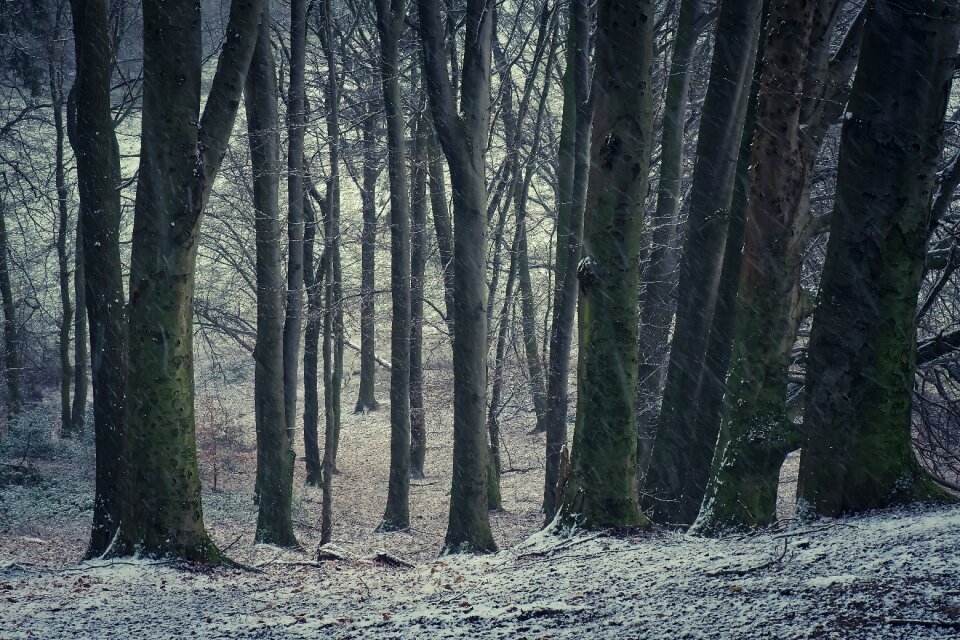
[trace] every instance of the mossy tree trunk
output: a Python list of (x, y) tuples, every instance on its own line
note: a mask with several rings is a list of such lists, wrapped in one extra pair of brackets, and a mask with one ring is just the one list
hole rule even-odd
[(386, 509), (379, 527), (383, 532), (409, 529), (410, 439), (410, 217), (409, 182), (407, 167), (405, 122), (400, 84), (399, 45), (406, 16), (406, 0), (376, 0), (377, 23), (380, 45), (380, 66), (388, 135), (388, 157), (391, 215), (391, 278), (392, 300), (390, 419), (391, 427), (390, 468)]
[(547, 378), (546, 453), (543, 508), (547, 522), (552, 519), (557, 509), (556, 493), (561, 463), (561, 453), (567, 443), (568, 385), (570, 357), (577, 301), (577, 265), (580, 259), (584, 212), (590, 156), (590, 132), (593, 113), (590, 104), (590, 67), (589, 63), (590, 33), (589, 3), (585, 0), (572, 0), (569, 5), (569, 30), (567, 36), (566, 63), (563, 79), (563, 108), (558, 152), (556, 250), (554, 289)]
[(644, 198), (647, 192), (653, 128), (651, 72), (654, 61), (655, 1), (607, 0), (599, 3), (592, 96), (594, 111), (588, 192), (585, 211), (583, 246), (584, 257), (578, 266), (579, 304), (578, 404), (569, 482), (564, 491), (561, 519), (592, 528), (645, 524), (637, 502), (636, 418), (637, 334), (638, 320), (637, 295)]
[[(256, 47), (245, 82), (245, 100), (252, 171), (256, 242), (257, 332), (254, 354), (255, 366), (254, 397), (257, 443), (257, 463), (256, 482), (258, 502), (256, 541), (286, 547), (298, 547), (292, 524), (292, 488), (295, 459), (291, 437), (285, 417), (284, 334), (283, 276), (280, 240), (279, 199), (279, 155), (277, 95), (277, 78), (270, 46), (268, 12), (265, 8)], [(299, 1), (294, 0), (294, 12)]]
[(461, 96), (458, 110), (446, 64), (447, 49), (445, 33), (437, 3), (430, 0), (419, 0), (420, 29), (424, 52), (424, 68), (429, 100), (435, 128), (450, 167), (454, 198), (453, 260), (454, 264), (454, 321), (453, 352), (454, 374), (454, 432), (453, 475), (448, 526), (444, 548), (448, 552), (482, 552), (496, 549), (489, 523), (486, 488), (489, 455), (485, 427), (487, 360), (487, 327), (485, 303), (486, 209), (485, 157), (490, 115), (490, 75), (492, 8), (491, 0), (468, 0), (465, 15), (466, 35), (460, 86)]
[(730, 380), (728, 411), (722, 423), (711, 476), (700, 514), (692, 530), (705, 533), (717, 533), (729, 529), (751, 528), (769, 523), (774, 515), (780, 465), (794, 443), (786, 409), (786, 386), (790, 352), (795, 331), (791, 311), (799, 291), (790, 273), (799, 266), (801, 230), (795, 226), (806, 166), (802, 163), (800, 135), (802, 95), (814, 15), (833, 14), (835, 0), (774, 0), (770, 10), (770, 29), (766, 32), (751, 164), (751, 188), (747, 211)]
[(916, 310), (924, 260), (937, 162), (944, 135), (944, 114), (948, 99), (960, 31), (956, 8), (945, 0), (922, 0), (907, 6), (891, 0), (876, 0), (867, 15), (860, 59), (841, 136), (836, 199), (830, 222), (831, 231), (809, 348), (799, 490), (801, 507), (819, 515), (833, 516), (912, 501), (946, 497), (920, 469), (911, 446), (910, 419), (916, 348)]
[(136, 199), (130, 278), (129, 329), (129, 373), (127, 384), (129, 494), (125, 502), (121, 538), (114, 553), (178, 557), (201, 561), (222, 561), (222, 555), (208, 537), (203, 524), (195, 431), (192, 308), (198, 234), (202, 213), (225, 152), (257, 38), (264, 4), (261, 0), (236, 0), (231, 6), (225, 42), (202, 116), (200, 112), (202, 68), (201, 23), (199, 5), (191, 0), (171, 0), (165, 3), (144, 3), (144, 83), (141, 156)]
[(121, 215), (120, 192), (117, 188), (120, 170), (119, 150), (114, 130), (110, 99), (112, 50), (108, 26), (108, 3), (104, 0), (71, 0), (75, 49), (76, 75), (73, 91), (76, 118), (68, 117), (68, 132), (77, 162), (80, 219), (78, 223), (83, 266), (85, 312), (89, 321), (89, 331), (96, 459), (94, 513), (88, 555), (97, 556), (105, 552), (114, 538), (121, 520), (122, 498), (127, 466), (123, 452), (126, 435), (125, 392), (127, 373), (127, 325), (119, 241)]
[(688, 523), (695, 517), (705, 489), (717, 433), (699, 433), (695, 428), (697, 402), (724, 254), (737, 160), (755, 57), (763, 0), (743, 0), (721, 3), (715, 30), (715, 42), (709, 82), (701, 116), (685, 241), (680, 265), (677, 295), (678, 304), (661, 410), (643, 489), (643, 505), (646, 513), (657, 522)]

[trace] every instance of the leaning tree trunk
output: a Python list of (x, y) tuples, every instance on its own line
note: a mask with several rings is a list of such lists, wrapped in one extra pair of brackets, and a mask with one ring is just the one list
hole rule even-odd
[(830, 223), (831, 231), (810, 342), (807, 370), (804, 433), (799, 483), (800, 509), (831, 516), (917, 500), (946, 497), (919, 466), (911, 446), (910, 419), (916, 348), (916, 317), (937, 161), (944, 135), (944, 118), (960, 31), (960, 16), (947, 0), (921, 0), (908, 7), (892, 0), (876, 0), (866, 19), (861, 55), (841, 135), (836, 199)]
[(378, 528), (383, 532), (409, 529), (410, 441), (410, 208), (405, 135), (405, 125), (400, 84), (399, 43), (406, 16), (406, 0), (376, 0), (377, 30), (380, 42), (380, 65), (387, 125), (391, 215), (391, 277), (392, 303), (390, 417), (391, 430), (390, 463), (387, 502), (383, 519)]
[(640, 303), (640, 321), (638, 387), (638, 460), (641, 478), (645, 475), (656, 427), (656, 419), (668, 350), (670, 326), (672, 318), (672, 297), (675, 284), (675, 261), (673, 248), (679, 212), (683, 170), (685, 122), (692, 69), (691, 64), (699, 33), (695, 24), (702, 11), (702, 0), (681, 0), (662, 120), (660, 172), (657, 193), (657, 206), (649, 225), (652, 229), (650, 257), (643, 273), (645, 288)]
[(547, 521), (552, 520), (558, 506), (556, 499), (562, 452), (567, 443), (567, 425), (569, 365), (577, 303), (577, 267), (580, 257), (590, 155), (590, 135), (592, 112), (589, 99), (590, 89), (589, 53), (590, 39), (589, 3), (585, 0), (573, 0), (570, 4), (570, 23), (567, 41), (566, 67), (563, 78), (563, 110), (558, 155), (558, 190), (557, 205), (555, 279), (547, 383), (546, 460), (543, 508)]
[(96, 458), (94, 514), (88, 556), (99, 556), (105, 552), (114, 538), (121, 520), (123, 486), (126, 482), (124, 449), (126, 436), (127, 321), (125, 305), (117, 302), (124, 299), (119, 241), (121, 214), (120, 192), (118, 186), (120, 169), (119, 150), (113, 127), (110, 98), (112, 53), (108, 28), (108, 3), (104, 0), (71, 0), (75, 48), (76, 76), (73, 90), (76, 118), (68, 118), (68, 132), (77, 163), (81, 239), (79, 243), (83, 261), (84, 296), (89, 329)]
[(127, 388), (129, 491), (117, 553), (172, 556), (201, 561), (224, 561), (222, 554), (210, 540), (203, 525), (195, 431), (192, 311), (196, 257), (201, 216), (226, 149), (259, 30), (264, 3), (259, 0), (236, 0), (231, 7), (225, 42), (203, 113), (200, 118), (202, 67), (200, 6), (192, 0), (170, 0), (163, 5), (144, 3), (144, 83), (141, 157), (136, 198), (130, 277), (129, 328), (129, 372)]
[[(255, 541), (286, 547), (298, 547), (292, 524), (292, 488), (295, 457), (291, 436), (286, 419), (285, 387), (283, 279), (280, 239), (279, 200), (279, 144), (277, 132), (277, 79), (270, 45), (268, 15), (265, 11), (257, 44), (246, 79), (245, 95), (253, 184), (256, 245), (257, 318), (256, 330), (254, 396), (257, 443), (257, 464), (256, 481), (258, 508)], [(294, 0), (294, 11), (302, 2)], [(291, 154), (295, 145), (291, 140)], [(294, 12), (293, 23), (298, 23)]]
[(643, 223), (643, 204), (647, 191), (653, 127), (651, 72), (654, 56), (655, 1), (607, 0), (599, 4), (592, 97), (594, 113), (589, 182), (583, 240), (584, 257), (578, 267), (579, 307), (578, 403), (569, 482), (563, 491), (560, 519), (591, 528), (645, 524), (646, 520), (637, 507), (636, 442), (637, 311), (638, 264)]
[(724, 253), (739, 145), (743, 127), (757, 44), (762, 0), (722, 3), (718, 14), (710, 79), (702, 111), (684, 249), (681, 260), (677, 295), (678, 303), (662, 405), (643, 491), (643, 506), (650, 517), (659, 522), (690, 524), (698, 511), (708, 477), (717, 433), (699, 433), (694, 428), (702, 372)]
[(454, 263), (454, 321), (453, 352), (454, 374), (454, 430), (453, 477), (445, 550), (449, 552), (466, 551), (488, 551), (496, 548), (490, 528), (486, 496), (486, 482), (488, 451), (484, 417), (486, 407), (487, 333), (485, 306), (486, 203), (485, 156), (490, 114), (490, 75), (492, 4), (491, 0), (468, 0), (466, 10), (466, 34), (459, 110), (456, 105), (451, 80), (446, 68), (444, 31), (437, 3), (430, 0), (419, 0), (419, 15), (429, 99), (435, 127), (450, 168), (454, 199), (453, 259)]

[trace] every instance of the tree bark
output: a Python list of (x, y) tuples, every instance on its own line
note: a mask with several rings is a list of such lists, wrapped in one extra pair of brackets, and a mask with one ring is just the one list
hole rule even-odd
[(411, 176), (411, 266), (410, 283), (411, 309), (410, 356), (410, 478), (423, 479), (427, 439), (423, 399), (422, 330), (423, 326), (424, 278), (427, 254), (427, 201), (428, 145), (426, 129), (427, 123), (423, 114), (426, 109), (426, 94), (422, 93), (420, 114), (415, 119), (415, 126)]
[(73, 380), (73, 369), (71, 363), (70, 334), (73, 321), (67, 240), (69, 226), (68, 199), (64, 161), (65, 130), (64, 121), (64, 111), (65, 99), (62, 86), (62, 70), (55, 67), (52, 53), (49, 68), (50, 84), (55, 130), (55, 181), (57, 197), (57, 229), (55, 240), (58, 262), (58, 279), (62, 313), (59, 328), (58, 345), (61, 375), (60, 385), (61, 405), (61, 435), (68, 437), (74, 435), (70, 391)]
[(362, 216), (361, 253), (360, 344), (360, 377), (358, 397), (354, 412), (363, 413), (374, 410), (379, 406), (375, 398), (376, 364), (375, 346), (376, 342), (375, 313), (375, 267), (377, 222), (376, 203), (376, 186), (379, 170), (376, 165), (378, 160), (375, 154), (376, 109), (372, 104), (362, 125), (363, 147), (361, 205)]
[(203, 525), (195, 431), (192, 310), (198, 232), (202, 213), (223, 157), (241, 97), (244, 81), (257, 39), (264, 3), (260, 0), (237, 0), (232, 3), (225, 42), (204, 110), (200, 117), (202, 61), (200, 6), (191, 0), (170, 0), (164, 4), (144, 3), (144, 83), (141, 157), (135, 209), (130, 278), (129, 331), (130, 370), (127, 382), (128, 445), (125, 452), (130, 465), (129, 499), (124, 503), (123, 534), (114, 553), (171, 556), (206, 562), (222, 562), (226, 559), (210, 540)]
[(655, 1), (608, 0), (599, 4), (592, 97), (594, 112), (589, 181), (584, 229), (583, 258), (578, 266), (579, 304), (578, 404), (569, 482), (564, 489), (560, 520), (592, 528), (627, 526), (647, 523), (637, 503), (636, 417), (637, 335), (638, 320), (637, 295), (644, 198), (647, 192), (653, 128), (651, 69), (654, 61)]
[(8, 243), (8, 237), (6, 227), (6, 207), (0, 210), (0, 294), (2, 298), (4, 317), (4, 335), (5, 375), (8, 393), (8, 415), (13, 416), (19, 414), (22, 409), (22, 401), (20, 381), (20, 353), (16, 317), (16, 311), (9, 274)]
[(944, 0), (924, 0), (907, 7), (890, 0), (876, 0), (867, 14), (861, 56), (841, 134), (836, 200), (830, 223), (831, 232), (808, 352), (803, 449), (799, 482), (800, 510), (831, 516), (906, 502), (947, 497), (922, 471), (912, 451), (910, 432), (912, 388), (916, 358), (916, 314), (938, 158), (944, 135), (944, 118), (960, 31), (957, 10)]

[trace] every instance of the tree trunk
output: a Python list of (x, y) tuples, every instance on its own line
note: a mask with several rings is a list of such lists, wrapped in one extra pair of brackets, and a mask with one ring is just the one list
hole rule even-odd
[(423, 114), (426, 108), (426, 96), (422, 94), (420, 115), (416, 117), (411, 175), (411, 272), (410, 276), (411, 316), (410, 341), (410, 478), (423, 479), (427, 436), (426, 431), (423, 398), (422, 330), (423, 326), (424, 277), (427, 254), (427, 188), (428, 156), (426, 127), (428, 126)]
[(222, 160), (239, 105), (245, 77), (257, 39), (263, 5), (260, 0), (236, 0), (231, 7), (226, 39), (202, 117), (200, 113), (202, 66), (200, 6), (192, 0), (170, 0), (164, 5), (144, 4), (144, 82), (141, 161), (138, 176), (130, 276), (129, 371), (127, 394), (128, 445), (125, 452), (130, 465), (129, 498), (124, 505), (123, 536), (115, 553), (178, 557), (196, 561), (221, 562), (225, 560), (208, 536), (203, 525), (195, 431), (192, 310), (198, 232), (201, 215)]
[(354, 412), (363, 413), (374, 410), (379, 406), (375, 398), (376, 362), (375, 347), (376, 339), (375, 316), (375, 266), (377, 219), (376, 204), (376, 186), (379, 170), (376, 165), (378, 161), (375, 152), (376, 109), (372, 104), (362, 125), (363, 147), (361, 205), (362, 216), (361, 253), (360, 344), (360, 377), (358, 398)]
[(836, 200), (830, 223), (831, 231), (810, 342), (807, 370), (804, 436), (799, 483), (800, 509), (831, 516), (917, 500), (946, 497), (920, 469), (911, 447), (910, 420), (916, 348), (916, 315), (937, 162), (944, 134), (944, 118), (960, 31), (957, 10), (944, 0), (924, 0), (907, 7), (890, 0), (876, 0), (866, 19), (861, 55), (841, 135)]
[(71, 0), (75, 48), (76, 76), (73, 90), (76, 118), (68, 118), (68, 132), (77, 162), (81, 243), (86, 313), (89, 323), (89, 330), (96, 458), (94, 515), (87, 556), (99, 556), (106, 551), (115, 537), (120, 521), (127, 465), (124, 454), (126, 435), (127, 323), (119, 242), (121, 208), (118, 184), (120, 169), (119, 150), (113, 127), (110, 98), (112, 54), (107, 22), (108, 4), (105, 0)]
[(802, 96), (814, 15), (832, 15), (834, 0), (773, 0), (768, 24), (777, 25), (766, 32), (750, 172), (751, 190), (746, 212), (746, 221), (729, 386), (729, 408), (721, 424), (711, 476), (694, 531), (716, 534), (731, 529), (748, 529), (769, 524), (775, 515), (780, 466), (796, 442), (786, 408), (786, 387), (790, 353), (795, 333), (792, 310), (799, 292), (799, 277), (790, 277), (800, 269), (802, 229), (797, 228), (794, 213), (798, 208), (807, 167), (802, 163), (800, 135)]
[(409, 529), (410, 437), (410, 264), (410, 207), (405, 135), (405, 126), (400, 85), (399, 44), (406, 15), (406, 0), (376, 0), (377, 26), (380, 43), (380, 63), (388, 136), (388, 158), (391, 210), (391, 278), (392, 300), (390, 419), (391, 426), (390, 465), (387, 502), (383, 519), (378, 528), (383, 532)]
[(304, 398), (304, 419), (303, 432), (305, 456), (306, 482), (307, 486), (319, 486), (321, 481), (321, 461), (318, 437), (319, 415), (319, 401), (318, 388), (320, 381), (318, 369), (320, 333), (323, 327), (323, 296), (325, 255), (323, 250), (316, 273), (314, 273), (314, 254), (318, 224), (315, 211), (306, 194), (304, 200), (305, 223), (304, 256), (305, 269), (304, 273), (307, 302), (307, 313), (305, 325), (303, 366)]
[[(293, 475), (295, 460), (291, 435), (286, 418), (283, 283), (279, 211), (279, 144), (277, 132), (277, 78), (270, 46), (268, 14), (265, 10), (256, 47), (245, 82), (246, 110), (253, 182), (256, 240), (257, 307), (257, 335), (254, 353), (255, 367), (254, 399), (257, 442), (257, 466), (256, 483), (258, 502), (256, 541), (286, 547), (299, 547), (294, 534), (291, 515)], [(293, 0), (294, 12), (301, 0)], [(290, 152), (294, 153), (295, 145), (291, 138)], [(295, 12), (292, 23), (298, 23)]]
[(428, 157), (428, 173), (430, 192), (430, 205), (442, 271), (446, 314), (445, 321), (451, 342), (454, 338), (454, 307), (453, 228), (448, 208), (443, 167), (442, 152), (438, 145), (432, 123), (428, 127), (427, 153)]
[(61, 84), (60, 72), (51, 61), (49, 66), (50, 84), (55, 130), (55, 179), (57, 198), (57, 229), (55, 240), (58, 262), (58, 279), (62, 313), (60, 321), (58, 346), (61, 374), (60, 388), (61, 396), (61, 435), (67, 437), (74, 435), (72, 418), (70, 389), (73, 381), (73, 373), (70, 356), (70, 332), (73, 321), (73, 314), (70, 291), (71, 287), (67, 246), (67, 238), (69, 226), (68, 195), (65, 176), (64, 157), (65, 132), (63, 112), (65, 101)]
[(643, 204), (647, 191), (653, 124), (651, 71), (653, 63), (655, 4), (652, 0), (609, 0), (599, 5), (592, 96), (594, 116), (583, 248), (585, 256), (578, 267), (579, 307), (578, 404), (569, 482), (564, 491), (560, 517), (567, 522), (593, 528), (646, 524), (637, 502), (636, 445), (637, 307), (638, 267), (643, 221)]
[(558, 191), (557, 204), (555, 280), (547, 383), (546, 458), (543, 507), (547, 522), (552, 519), (558, 507), (556, 500), (562, 451), (567, 442), (568, 383), (574, 319), (577, 306), (577, 268), (580, 258), (590, 156), (590, 133), (593, 114), (590, 102), (590, 77), (589, 62), (590, 32), (589, 3), (585, 0), (575, 0), (570, 3), (570, 24), (567, 39), (566, 69), (563, 78), (563, 110), (558, 155)]
[(710, 327), (712, 321), (724, 253), (739, 145), (742, 133), (758, 38), (762, 0), (722, 3), (719, 10), (710, 80), (702, 110), (685, 243), (680, 265), (676, 317), (661, 411), (643, 491), (645, 512), (658, 522), (689, 523), (697, 513), (707, 481), (717, 433), (699, 433), (694, 429), (697, 405)]
[(682, 0), (673, 47), (662, 123), (660, 172), (657, 193), (657, 206), (649, 225), (652, 230), (650, 256), (643, 273), (645, 287), (640, 302), (640, 323), (638, 385), (638, 459), (642, 486), (656, 429), (656, 421), (668, 350), (673, 305), (672, 298), (675, 285), (676, 253), (673, 248), (680, 207), (680, 194), (683, 172), (685, 122), (692, 68), (691, 64), (699, 33), (695, 24), (702, 11), (702, 0)]
[(22, 408), (22, 401), (20, 381), (20, 366), (19, 343), (17, 333), (16, 312), (9, 275), (8, 242), (8, 237), (6, 229), (6, 210), (5, 206), (0, 211), (0, 294), (2, 298), (4, 317), (4, 335), (5, 375), (8, 391), (8, 414), (12, 416), (18, 414)]
[(485, 153), (490, 113), (490, 73), (492, 6), (491, 0), (468, 0), (466, 10), (466, 34), (459, 110), (455, 105), (453, 90), (445, 61), (444, 31), (437, 4), (429, 0), (419, 0), (419, 13), (429, 99), (435, 127), (450, 168), (454, 197), (454, 317), (455, 333), (453, 338), (454, 388), (454, 432), (453, 475), (448, 526), (445, 543), (445, 551), (490, 551), (496, 548), (489, 524), (486, 487), (489, 454), (485, 429), (487, 355), (485, 297), (486, 215)]
[(86, 410), (88, 387), (87, 368), (89, 359), (88, 348), (87, 318), (84, 271), (83, 266), (84, 258), (82, 248), (82, 213), (77, 219), (73, 281), (74, 297), (74, 382), (73, 404), (71, 410), (71, 432), (75, 434), (83, 434), (85, 427)]

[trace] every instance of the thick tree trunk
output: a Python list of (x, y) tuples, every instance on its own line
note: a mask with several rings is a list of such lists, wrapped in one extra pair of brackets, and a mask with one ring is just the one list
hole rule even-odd
[(701, 511), (692, 529), (705, 534), (766, 525), (774, 518), (780, 469), (785, 455), (797, 444), (786, 408), (786, 390), (789, 356), (795, 332), (793, 308), (799, 291), (793, 272), (799, 273), (802, 235), (796, 216), (808, 167), (801, 160), (801, 122), (802, 96), (814, 15), (832, 15), (834, 0), (773, 0), (768, 24), (777, 25), (766, 32), (750, 173), (751, 191), (747, 206), (744, 244), (737, 305), (727, 413), (722, 422), (710, 479)]
[(957, 10), (944, 0), (924, 0), (907, 7), (891, 0), (876, 0), (867, 15), (861, 55), (841, 135), (836, 201), (830, 223), (831, 232), (810, 342), (807, 370), (804, 436), (799, 485), (801, 510), (832, 516), (916, 500), (946, 497), (921, 470), (912, 450), (910, 431), (912, 388), (916, 355), (916, 313), (938, 157), (944, 134), (943, 120), (960, 32)]
[(654, 0), (608, 0), (599, 4), (592, 97), (594, 116), (583, 248), (585, 256), (578, 267), (579, 305), (578, 405), (569, 482), (564, 489), (560, 516), (564, 521), (592, 528), (642, 524), (647, 522), (637, 506), (636, 422), (637, 340), (638, 315), (636, 293), (639, 282), (638, 266), (643, 220), (643, 202), (647, 192), (653, 126), (651, 69), (653, 64), (655, 8)]
[(108, 4), (105, 0), (71, 0), (75, 48), (76, 76), (73, 90), (76, 118), (68, 118), (68, 131), (77, 161), (81, 242), (86, 312), (89, 323), (89, 330), (96, 456), (96, 490), (92, 530), (87, 555), (98, 556), (105, 552), (115, 537), (121, 518), (123, 487), (126, 482), (126, 460), (123, 454), (126, 439), (125, 392), (127, 373), (127, 323), (122, 280), (119, 240), (121, 214), (120, 193), (117, 187), (120, 171), (118, 146), (113, 127), (110, 98), (112, 52), (107, 24)]
[(387, 125), (391, 215), (391, 278), (392, 300), (390, 419), (391, 427), (390, 468), (386, 509), (378, 529), (384, 532), (409, 529), (410, 439), (410, 266), (410, 205), (405, 136), (405, 126), (400, 85), (399, 44), (406, 15), (406, 0), (376, 0), (377, 26), (380, 43), (380, 65)]
[(567, 443), (568, 386), (570, 357), (577, 304), (577, 267), (580, 257), (590, 157), (590, 132), (593, 113), (590, 101), (590, 79), (589, 60), (590, 35), (589, 3), (585, 0), (573, 0), (570, 4), (570, 23), (567, 41), (566, 67), (563, 79), (563, 107), (559, 151), (556, 239), (555, 283), (547, 380), (546, 460), (543, 507), (547, 522), (552, 519), (558, 507), (556, 499), (562, 452)]
[(684, 249), (680, 264), (677, 311), (661, 411), (643, 491), (645, 511), (657, 522), (690, 523), (697, 513), (707, 481), (717, 433), (700, 433), (695, 430), (697, 401), (724, 253), (739, 145), (742, 133), (758, 38), (762, 0), (721, 3), (718, 15), (710, 80), (702, 111)]
[(640, 321), (638, 387), (638, 459), (642, 486), (656, 428), (656, 421), (669, 344), (669, 337), (673, 305), (672, 299), (675, 282), (676, 261), (674, 245), (680, 206), (680, 194), (683, 172), (685, 122), (692, 69), (691, 63), (698, 38), (696, 22), (702, 11), (702, 0), (682, 0), (675, 35), (663, 115), (660, 168), (656, 210), (648, 225), (652, 228), (650, 257), (643, 273), (645, 284), (640, 303)]
[(354, 412), (363, 413), (377, 409), (378, 404), (375, 398), (376, 362), (375, 348), (376, 340), (375, 315), (375, 266), (377, 221), (376, 202), (376, 186), (379, 170), (377, 166), (378, 160), (375, 153), (375, 138), (376, 124), (375, 109), (372, 104), (362, 125), (363, 148), (361, 204), (362, 217), (361, 254), (360, 342), (360, 377), (358, 397)]
[[(257, 44), (245, 82), (246, 108), (253, 183), (256, 241), (257, 310), (257, 335), (254, 353), (255, 365), (254, 399), (257, 442), (257, 477), (258, 516), (255, 541), (287, 547), (299, 547), (293, 530), (291, 508), (295, 455), (286, 415), (285, 388), (283, 277), (280, 240), (279, 199), (279, 142), (277, 132), (277, 79), (270, 44), (268, 15), (265, 11)], [(294, 0), (294, 9), (303, 2)], [(291, 154), (296, 145), (290, 140)]]
[(171, 0), (163, 5), (144, 3), (144, 84), (141, 158), (136, 199), (130, 277), (129, 361), (131, 365), (127, 382), (128, 459), (130, 466), (129, 496), (124, 505), (123, 536), (114, 552), (172, 556), (201, 561), (225, 560), (210, 540), (203, 525), (195, 433), (192, 310), (197, 242), (201, 215), (224, 155), (259, 30), (262, 0), (236, 0), (232, 5), (223, 49), (202, 117), (200, 113), (202, 65), (200, 6), (191, 0)]
[(435, 127), (450, 168), (454, 199), (454, 317), (455, 333), (453, 338), (454, 386), (454, 431), (453, 478), (445, 548), (447, 552), (492, 550), (496, 548), (489, 524), (486, 488), (489, 454), (485, 429), (487, 354), (487, 327), (485, 308), (486, 200), (485, 153), (490, 113), (490, 73), (492, 6), (491, 0), (468, 0), (466, 10), (466, 34), (459, 111), (455, 105), (453, 90), (445, 63), (444, 31), (436, 2), (419, 0), (419, 13), (429, 99)]

